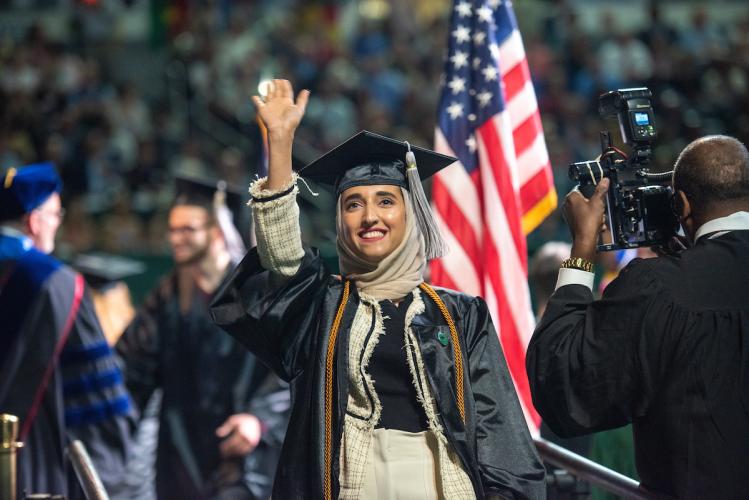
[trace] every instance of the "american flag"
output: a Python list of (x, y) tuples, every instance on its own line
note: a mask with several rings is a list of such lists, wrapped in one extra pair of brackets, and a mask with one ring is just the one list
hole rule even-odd
[(437, 218), (450, 249), (448, 256), (431, 262), (431, 279), (433, 283), (484, 297), (490, 309), (530, 430), (537, 430), (541, 419), (533, 407), (525, 367), (525, 353), (534, 325), (527, 280), (526, 234), (536, 227), (556, 207), (557, 199), (535, 95), (517, 23), (509, 0), (457, 0), (452, 13), (448, 56), (446, 61), (435, 142), (435, 150), (458, 157), (460, 161), (438, 173), (433, 182), (432, 201)]

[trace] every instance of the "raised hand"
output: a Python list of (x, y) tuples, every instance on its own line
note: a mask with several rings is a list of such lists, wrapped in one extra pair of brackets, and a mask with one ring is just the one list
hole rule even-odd
[(291, 181), (292, 171), (292, 146), (295, 131), (303, 117), (310, 94), (308, 90), (301, 91), (295, 100), (292, 86), (289, 80), (275, 79), (269, 87), (269, 91), (264, 100), (257, 96), (252, 97), (260, 118), (268, 131), (269, 158), (268, 167), (268, 176), (266, 188), (272, 190), (281, 189)]
[(305, 111), (308, 100), (310, 94), (308, 90), (302, 90), (297, 97), (295, 103), (292, 85), (288, 80), (274, 79), (264, 100), (257, 95), (252, 97), (253, 102), (263, 123), (268, 130), (269, 134), (293, 134), (300, 123)]

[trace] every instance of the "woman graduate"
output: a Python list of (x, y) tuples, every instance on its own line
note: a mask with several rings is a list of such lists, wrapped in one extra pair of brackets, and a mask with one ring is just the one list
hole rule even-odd
[(545, 494), (544, 471), (531, 441), (485, 301), (450, 290), (433, 288), (422, 281), (428, 259), (439, 256), (444, 249), (419, 180), (436, 172), (456, 159), (367, 132), (358, 134), (301, 170), (300, 175), (333, 184), (336, 191), (337, 245), (341, 277), (329, 275), (318, 252), (301, 245), (296, 179), (291, 167), (292, 141), (310, 95), (303, 90), (295, 100), (289, 81), (277, 80), (264, 100), (252, 97), (268, 130), (270, 151), (269, 176), (253, 183), (250, 189), (258, 245), (250, 251), (219, 293), (212, 307), (214, 320), (291, 383), (292, 414), (274, 484), (273, 498), (393, 498), (404, 499), (543, 498)]

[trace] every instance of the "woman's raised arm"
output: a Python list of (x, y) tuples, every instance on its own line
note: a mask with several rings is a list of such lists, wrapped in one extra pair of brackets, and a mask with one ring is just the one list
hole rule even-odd
[(295, 102), (292, 85), (288, 80), (274, 79), (264, 99), (256, 95), (252, 97), (260, 118), (268, 132), (269, 153), (268, 179), (265, 189), (276, 190), (288, 185), (291, 180), (292, 170), (292, 146), (295, 132), (305, 112), (310, 93), (308, 90), (302, 90), (298, 95)]

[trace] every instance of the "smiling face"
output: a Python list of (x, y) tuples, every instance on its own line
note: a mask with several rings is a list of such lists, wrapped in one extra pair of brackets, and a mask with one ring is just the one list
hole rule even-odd
[(404, 238), (406, 230), (406, 208), (404, 199), (400, 187), (388, 185), (374, 185), (370, 186), (356, 186), (345, 190), (341, 195), (341, 218), (344, 233), (342, 237), (357, 256), (371, 263), (376, 264), (392, 253), (398, 246)]
[(177, 205), (171, 209), (169, 216), (169, 241), (172, 247), (174, 260), (177, 265), (194, 264), (205, 258), (214, 239), (219, 237), (219, 231), (205, 208), (191, 205)]

